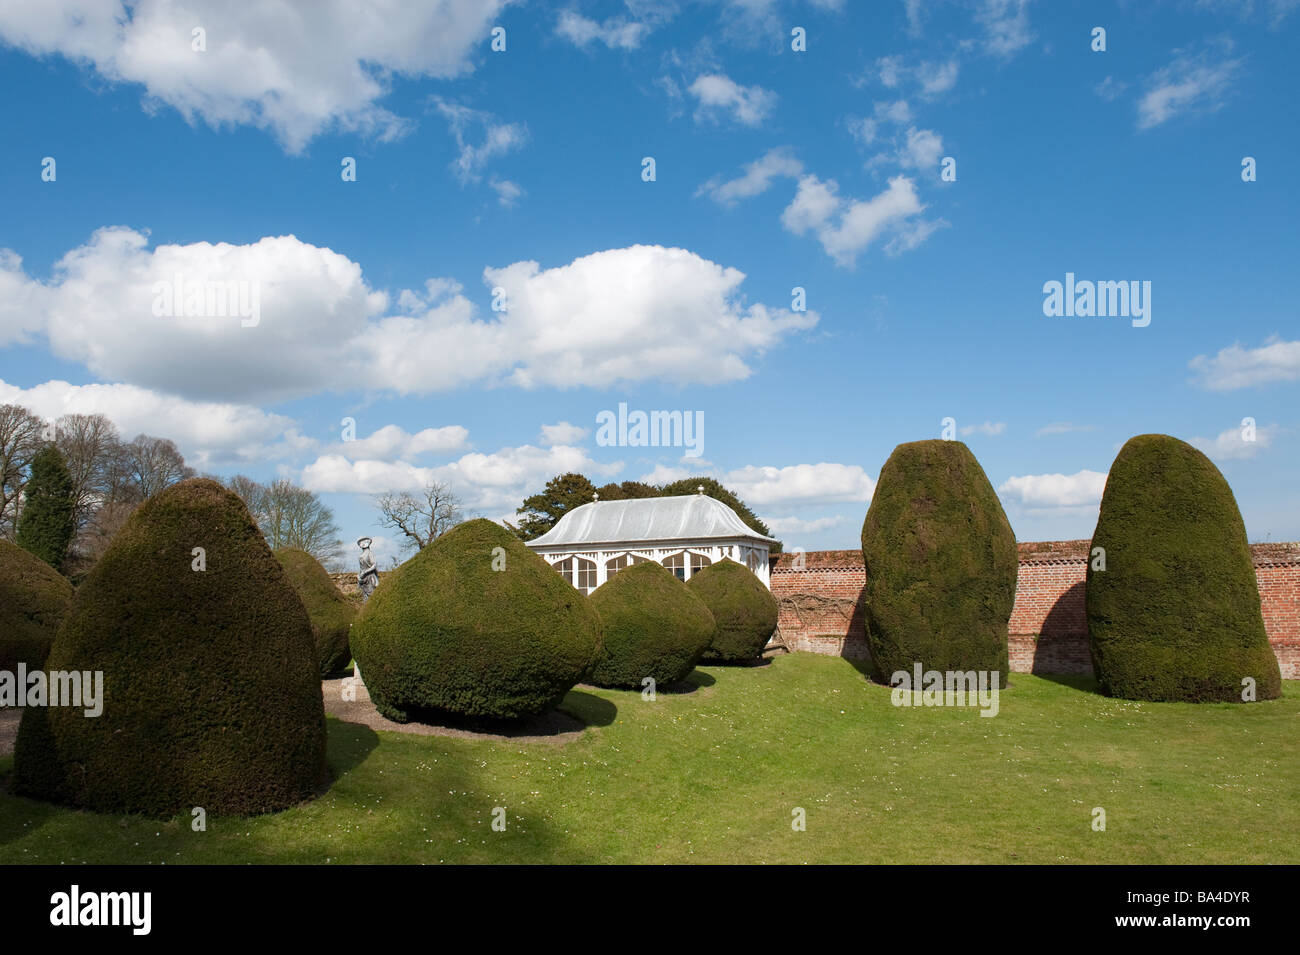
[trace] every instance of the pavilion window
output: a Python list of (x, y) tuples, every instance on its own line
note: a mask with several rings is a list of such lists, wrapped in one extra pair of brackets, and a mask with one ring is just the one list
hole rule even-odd
[(712, 562), (710, 558), (704, 555), (692, 552), (690, 556), (691, 577), (700, 571), (711, 565)]
[(574, 556), (561, 561), (554, 566), (568, 582), (584, 594), (588, 594), (596, 588), (597, 566), (594, 561)]
[(626, 554), (613, 558), (606, 562), (606, 572), (607, 580), (623, 569), (636, 564), (641, 563), (648, 562), (648, 558), (639, 555), (631, 554)]
[(686, 571), (687, 565), (685, 551), (668, 556), (662, 560), (663, 566), (673, 573), (680, 579), (684, 581), (687, 579)]

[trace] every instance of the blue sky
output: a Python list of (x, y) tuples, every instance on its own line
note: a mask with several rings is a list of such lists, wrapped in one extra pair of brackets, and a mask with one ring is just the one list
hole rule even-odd
[[(939, 436), (948, 417), (985, 467), (1021, 540), (1090, 537), (1106, 469), (1128, 436), (1159, 430), (1199, 444), (1233, 484), (1252, 540), (1300, 539), (1296, 438), (1300, 361), (1294, 282), (1298, 238), (1297, 0), (1092, 4), (978, 0), (499, 3), (451, 0), (381, 17), (370, 3), (262, 2), (246, 12), (207, 2), (52, 3), (0, 12), (0, 124), (0, 398), (45, 414), (104, 412), (130, 437), (142, 431), (173, 438), (200, 471), (295, 479), (325, 496), (349, 540), (368, 532), (394, 552), (367, 494), (446, 480), (475, 514), (501, 519), (557, 472), (581, 470), (598, 482), (709, 473), (734, 488), (792, 548), (854, 547), (879, 467), (899, 442)], [(678, 447), (600, 447), (595, 418), (623, 402), (632, 410), (703, 413), (704, 439), (698, 459)], [(1135, 327), (1129, 317), (1047, 317), (1043, 284), (1077, 280), (1150, 282), (1150, 325)], [(258, 291), (256, 325), (231, 314), (155, 314), (158, 282), (233, 282)], [(340, 441), (343, 419), (354, 419), (357, 441)], [(343, 157), (356, 160), (356, 182), (341, 178)], [(792, 311), (793, 288), (805, 289), (807, 311)], [(505, 29), (505, 51), (492, 50), (493, 28)], [(1243, 181), (1243, 158), (1255, 159), (1255, 181)]]

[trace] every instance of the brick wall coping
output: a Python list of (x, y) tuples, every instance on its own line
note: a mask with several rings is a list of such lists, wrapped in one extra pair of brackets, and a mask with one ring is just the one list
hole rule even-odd
[[(1045, 542), (1018, 542), (1019, 563), (1033, 565), (1075, 565), (1088, 562), (1091, 540)], [(772, 556), (771, 573), (790, 573), (851, 570), (863, 569), (863, 560), (860, 551), (848, 550), (803, 552), (804, 566), (800, 571), (790, 566), (798, 554), (788, 552)], [(1300, 566), (1300, 543), (1270, 543), (1251, 544), (1252, 562), (1256, 567), (1283, 567)]]

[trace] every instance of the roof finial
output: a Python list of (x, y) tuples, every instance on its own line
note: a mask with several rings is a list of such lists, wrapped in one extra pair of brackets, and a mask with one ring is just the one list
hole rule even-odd
[(703, 485), (698, 485), (697, 488), (697, 493), (701, 495), (705, 494), (704, 493), (704, 489)]
[(593, 500), (595, 501), (599, 501), (599, 495), (598, 490), (597, 492), (593, 492)]

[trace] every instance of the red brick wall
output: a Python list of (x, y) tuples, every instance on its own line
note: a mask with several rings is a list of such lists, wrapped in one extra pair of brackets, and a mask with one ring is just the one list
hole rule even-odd
[[(1092, 673), (1083, 600), (1088, 554), (1088, 541), (1021, 543), (1017, 590), (1009, 627), (1010, 662), (1012, 671), (1082, 674)], [(781, 639), (791, 649), (865, 659), (869, 656), (863, 635), (862, 598), (865, 576), (861, 554), (853, 550), (777, 555), (771, 569), (772, 590), (781, 608), (778, 625)], [(1285, 679), (1300, 679), (1300, 545), (1252, 545), (1266, 630)]]

